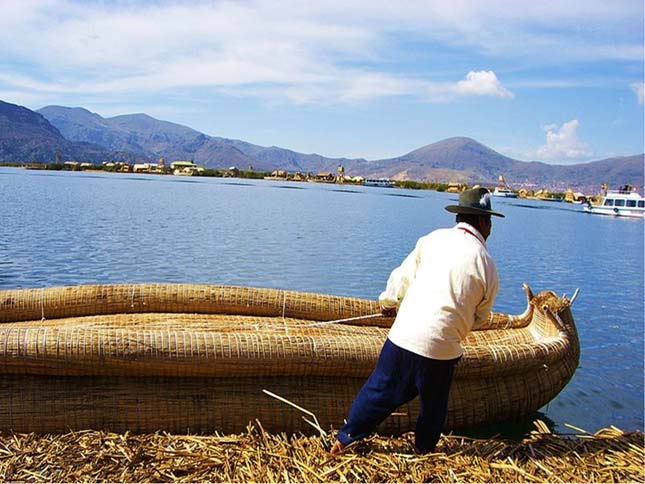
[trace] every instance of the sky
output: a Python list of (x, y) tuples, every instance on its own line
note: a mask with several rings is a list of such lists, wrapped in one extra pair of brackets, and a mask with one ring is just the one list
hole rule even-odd
[(234, 1), (0, 0), (0, 100), (36, 109), (49, 105), (83, 107), (104, 117), (140, 113), (188, 126), (206, 134), (333, 157), (380, 159), (398, 156), (452, 136), (468, 136), (509, 157), (565, 165), (644, 152), (644, 9), (642, 0), (392, 0), (280, 0)]

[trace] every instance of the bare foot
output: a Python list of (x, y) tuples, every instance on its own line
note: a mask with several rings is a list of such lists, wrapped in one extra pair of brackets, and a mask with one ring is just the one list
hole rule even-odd
[(337, 440), (332, 447), (330, 451), (331, 456), (332, 455), (337, 455), (343, 451), (345, 447), (345, 445), (341, 442)]

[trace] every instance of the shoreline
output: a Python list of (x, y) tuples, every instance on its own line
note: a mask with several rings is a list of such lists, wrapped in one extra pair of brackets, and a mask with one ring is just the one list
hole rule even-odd
[[(366, 184), (348, 179), (340, 180), (323, 179), (313, 174), (288, 173), (284, 176), (274, 176), (272, 172), (231, 169), (203, 169), (199, 172), (184, 173), (178, 174), (167, 171), (138, 171), (114, 169), (107, 169), (99, 165), (88, 167), (70, 167), (63, 164), (47, 163), (14, 163), (0, 162), (0, 167), (11, 168), (17, 168), (35, 171), (49, 171), (74, 172), (129, 174), (165, 176), (189, 176), (194, 177), (251, 179), (284, 182), (291, 182), (300, 183), (304, 182), (330, 184), (345, 186), (367, 186), (375, 188), (401, 188), (415, 190), (427, 190), (451, 193), (459, 193), (468, 187), (483, 186), (489, 188), (492, 193), (494, 189), (494, 182), (477, 182), (472, 184), (436, 181), (426, 181), (410, 179), (402, 180), (394, 180), (386, 179), (392, 184), (388, 186), (378, 186)], [(547, 187), (551, 192), (552, 197), (533, 196), (533, 191), (527, 191), (531, 195), (518, 197), (541, 201), (565, 201), (566, 189)], [(522, 185), (518, 190), (512, 190), (518, 193), (524, 189)]]

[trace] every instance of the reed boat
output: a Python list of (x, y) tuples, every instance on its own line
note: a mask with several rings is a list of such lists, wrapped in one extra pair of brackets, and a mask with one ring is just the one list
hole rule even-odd
[[(258, 419), (266, 430), (274, 432), (312, 431), (312, 427), (340, 427), (357, 392), (373, 368), (393, 319), (380, 315), (377, 301), (275, 289), (226, 286), (175, 284), (122, 284), (4, 290), (0, 293), (0, 429), (22, 432), (64, 432), (89, 428), (115, 431), (150, 432), (161, 430), (176, 433), (240, 432)], [(464, 342), (465, 353), (457, 367), (451, 393), (446, 428), (457, 429), (526, 416), (544, 406), (560, 392), (572, 376), (579, 362), (579, 340), (570, 308), (571, 301), (548, 290), (535, 295), (525, 286), (528, 303), (522, 315), (493, 313), (483, 328), (472, 332)], [(399, 433), (413, 429), (419, 405), (414, 401), (399, 409), (380, 426), (379, 432)]]

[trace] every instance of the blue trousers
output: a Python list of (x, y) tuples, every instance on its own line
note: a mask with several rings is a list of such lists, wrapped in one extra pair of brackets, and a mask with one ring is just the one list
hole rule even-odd
[(387, 338), (382, 349), (375, 369), (357, 395), (351, 407), (347, 422), (337, 434), (337, 439), (345, 445), (363, 438), (369, 434), (398, 407), (419, 395), (421, 406), (415, 429), (415, 443), (418, 451), (422, 453), (432, 452), (437, 444), (446, 417), (450, 387), (455, 367), (460, 358), (449, 360), (437, 360), (424, 357), (398, 347)]

